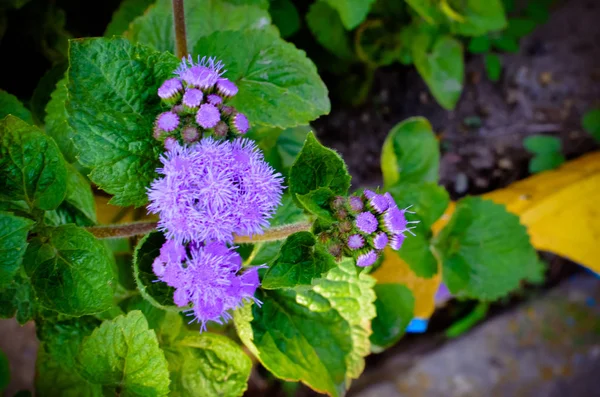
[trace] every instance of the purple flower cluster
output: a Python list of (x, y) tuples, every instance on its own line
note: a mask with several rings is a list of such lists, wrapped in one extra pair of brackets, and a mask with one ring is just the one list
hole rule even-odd
[(159, 279), (175, 289), (173, 300), (180, 307), (191, 307), (190, 311), (204, 331), (208, 321), (220, 322), (231, 317), (229, 311), (241, 306), (244, 300), (256, 300), (253, 295), (260, 284), (257, 266), (243, 271), (241, 257), (229, 244), (233, 243), (234, 235), (248, 235), (261, 234), (281, 201), (283, 178), (265, 161), (262, 153), (253, 141), (238, 137), (250, 129), (247, 117), (224, 103), (239, 90), (234, 83), (222, 77), (223, 65), (212, 58), (203, 58), (194, 63), (190, 56), (175, 72), (177, 77), (165, 81), (158, 91), (160, 98), (172, 109), (157, 116), (153, 137), (165, 143), (166, 152), (159, 158), (163, 167), (156, 169), (160, 176), (154, 180), (148, 190), (148, 211), (159, 215), (158, 227), (167, 239), (153, 265), (153, 271)]
[(329, 250), (334, 256), (339, 256), (343, 253), (356, 259), (356, 264), (361, 267), (371, 266), (375, 263), (383, 249), (387, 246), (395, 250), (399, 250), (405, 238), (405, 233), (412, 233), (410, 225), (417, 221), (407, 221), (405, 214), (411, 212), (406, 209), (399, 209), (390, 193), (378, 194), (370, 190), (365, 190), (363, 194), (350, 196), (347, 200), (341, 197), (336, 197), (331, 204), (339, 221), (336, 231), (326, 234), (334, 237)]
[(238, 88), (233, 82), (222, 76), (224, 72), (222, 63), (212, 58), (203, 57), (194, 62), (193, 57), (189, 56), (182, 60), (181, 64), (175, 72), (176, 77), (167, 80), (158, 88), (158, 95), (164, 104), (172, 108), (156, 117), (153, 137), (163, 143), (167, 138), (172, 137), (182, 142), (189, 143), (195, 142), (206, 136), (229, 137), (245, 134), (250, 127), (247, 117), (226, 103), (231, 98), (237, 94)]

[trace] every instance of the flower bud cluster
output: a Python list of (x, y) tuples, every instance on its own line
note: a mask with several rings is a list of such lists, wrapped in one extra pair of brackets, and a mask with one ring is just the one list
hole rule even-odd
[(158, 115), (156, 119), (153, 134), (154, 138), (164, 143), (170, 138), (185, 143), (193, 143), (204, 137), (211, 136), (218, 138), (232, 138), (246, 133), (250, 127), (247, 117), (228, 104), (228, 100), (237, 95), (238, 89), (234, 82), (222, 77), (224, 72), (222, 63), (212, 58), (203, 57), (194, 62), (193, 57), (189, 56), (182, 60), (180, 67), (173, 73), (177, 76), (165, 81), (158, 89), (158, 95), (163, 103), (171, 109)]
[(419, 221), (407, 221), (405, 214), (414, 212), (403, 209), (399, 209), (390, 193), (379, 194), (367, 189), (362, 194), (353, 195), (347, 198), (337, 197), (332, 201), (331, 207), (337, 220), (333, 227), (319, 235), (321, 241), (328, 244), (329, 252), (338, 258), (342, 256), (355, 257), (357, 266), (364, 267), (371, 266), (376, 262), (384, 248), (388, 246), (394, 250), (400, 250), (407, 233), (412, 233), (410, 225)]

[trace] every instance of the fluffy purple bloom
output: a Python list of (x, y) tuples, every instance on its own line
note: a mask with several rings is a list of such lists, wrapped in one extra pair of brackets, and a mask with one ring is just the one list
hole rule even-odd
[(239, 134), (245, 134), (249, 129), (249, 122), (247, 118), (244, 114), (240, 113), (237, 113), (233, 118), (231, 125), (233, 131)]
[(178, 128), (180, 121), (179, 116), (172, 112), (163, 112), (157, 117), (156, 122), (156, 127), (162, 131), (171, 132)]
[(181, 264), (187, 256), (185, 247), (181, 244), (175, 241), (171, 240), (167, 240), (163, 245), (160, 250), (160, 254), (153, 263), (153, 270), (156, 275), (160, 277), (164, 275), (167, 266), (173, 264)]
[(373, 239), (373, 247), (378, 250), (381, 250), (385, 248), (385, 247), (388, 243), (389, 239), (386, 233), (382, 232), (380, 232), (376, 234), (376, 235)]
[(359, 212), (363, 210), (364, 206), (363, 202), (361, 198), (356, 196), (351, 196), (349, 199), (349, 204), (351, 209), (355, 212)]
[(364, 245), (364, 239), (361, 235), (357, 234), (355, 234), (348, 237), (347, 244), (349, 248), (354, 250), (357, 249), (362, 248)]
[(193, 88), (188, 88), (185, 92), (182, 99), (182, 104), (188, 109), (197, 109), (202, 102), (204, 94), (201, 90)]
[(407, 221), (404, 214), (406, 212), (395, 207), (392, 207), (385, 211), (383, 218), (384, 224), (388, 232), (395, 234), (399, 234), (407, 230)]
[(196, 115), (196, 121), (201, 127), (206, 128), (211, 128), (215, 127), (220, 120), (220, 115), (219, 111), (217, 107), (211, 104), (205, 104), (201, 105)]
[(236, 95), (238, 91), (238, 87), (232, 82), (226, 78), (219, 78), (216, 84), (217, 91), (224, 97), (232, 97)]
[(207, 96), (207, 102), (216, 106), (220, 105), (223, 103), (223, 99), (218, 95), (214, 94), (211, 94)]
[(156, 170), (162, 177), (153, 181), (148, 193), (150, 202), (148, 208), (150, 212), (159, 214), (159, 229), (165, 232), (167, 237), (182, 242), (215, 240), (229, 242), (233, 241), (233, 234), (244, 235), (260, 234), (280, 202), (283, 188), (281, 175), (277, 173), (265, 162), (262, 154), (253, 141), (245, 139), (239, 139), (232, 141), (216, 141), (211, 138), (204, 138), (189, 148), (175, 143), (170, 150), (161, 156), (163, 167)]
[(232, 317), (228, 311), (240, 307), (244, 300), (252, 299), (257, 288), (260, 284), (256, 267), (241, 273), (241, 258), (239, 254), (222, 243), (214, 242), (204, 246), (198, 245), (191, 246), (190, 256), (186, 257), (185, 266), (178, 262), (168, 262), (162, 275), (158, 275), (160, 280), (175, 288), (174, 301), (179, 307), (192, 306), (191, 312), (195, 318), (201, 325), (201, 330), (206, 330), (206, 322), (213, 321), (219, 323)]
[(362, 267), (367, 267), (372, 265), (376, 262), (377, 258), (377, 254), (374, 250), (370, 250), (365, 253), (358, 256), (356, 263), (357, 266)]
[(355, 222), (356, 227), (362, 232), (366, 234), (372, 234), (377, 230), (378, 226), (378, 222), (375, 216), (370, 212), (362, 212), (356, 217)]
[(389, 206), (388, 200), (385, 196), (377, 194), (372, 191), (365, 190), (365, 195), (367, 191), (369, 192), (368, 204), (370, 208), (376, 212), (380, 214), (387, 210)]
[(223, 72), (223, 66), (221, 62), (212, 57), (208, 58), (207, 57), (199, 58), (195, 63), (190, 55), (187, 59), (183, 58), (181, 65), (175, 72), (188, 86), (192, 86), (203, 90), (207, 90), (213, 87), (217, 82)]
[(401, 247), (405, 238), (406, 237), (402, 234), (397, 234), (392, 236), (389, 243), (390, 247), (394, 250), (399, 250)]
[(158, 96), (162, 99), (166, 100), (175, 99), (183, 88), (182, 84), (180, 80), (175, 78), (172, 78), (167, 80), (162, 84), (158, 90)]

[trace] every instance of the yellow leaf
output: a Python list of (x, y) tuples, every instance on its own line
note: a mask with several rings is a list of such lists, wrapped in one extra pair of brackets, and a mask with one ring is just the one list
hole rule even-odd
[(401, 259), (399, 255), (389, 248), (385, 248), (384, 253), (384, 260), (381, 266), (372, 274), (376, 279), (378, 283), (398, 283), (406, 286), (411, 290), (415, 299), (414, 317), (425, 319), (429, 318), (435, 309), (435, 294), (439, 287), (441, 280), (441, 271), (434, 276), (428, 279), (419, 277), (411, 270), (408, 264)]

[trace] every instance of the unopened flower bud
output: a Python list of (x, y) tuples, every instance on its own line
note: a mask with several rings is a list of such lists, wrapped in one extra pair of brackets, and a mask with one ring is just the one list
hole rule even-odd
[(230, 124), (231, 128), (235, 133), (240, 134), (244, 134), (248, 131), (250, 126), (247, 118), (244, 114), (240, 113), (236, 113), (232, 118)]
[(217, 93), (218, 91), (222, 96), (227, 98), (232, 97), (237, 94), (238, 90), (237, 86), (232, 82), (229, 80), (225, 78), (219, 78), (216, 84)]
[(198, 140), (199, 136), (199, 133), (197, 128), (193, 126), (189, 125), (188, 125), (181, 130), (181, 135), (184, 142), (188, 143), (192, 143)]
[(228, 124), (222, 121), (219, 121), (217, 125), (214, 128), (214, 134), (219, 137), (225, 137), (227, 134), (229, 130)]
[(341, 222), (340, 221), (338, 228), (341, 233), (347, 233), (351, 231), (352, 229), (352, 224), (349, 220), (345, 220)]
[(183, 86), (180, 80), (175, 78), (173, 78), (165, 81), (158, 90), (158, 95), (165, 104), (169, 105), (173, 105), (178, 101), (181, 96), (181, 92), (183, 88)]

